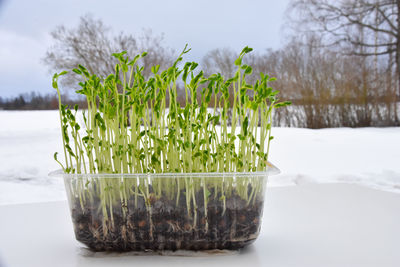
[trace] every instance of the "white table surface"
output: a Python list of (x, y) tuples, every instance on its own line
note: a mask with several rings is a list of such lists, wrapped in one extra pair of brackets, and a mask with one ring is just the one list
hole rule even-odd
[(90, 253), (81, 247), (75, 240), (71, 221), (66, 202), (57, 202), (0, 206), (0, 262), (0, 266), (12, 267), (85, 266), (201, 266), (205, 267), (218, 266), (253, 266), (359, 266), (400, 267), (400, 195), (386, 192), (378, 191), (354, 185), (338, 184), (310, 184), (293, 187), (268, 188), (262, 228), (260, 236), (254, 244), (237, 253), (214, 256), (197, 256), (193, 257), (146, 255)]

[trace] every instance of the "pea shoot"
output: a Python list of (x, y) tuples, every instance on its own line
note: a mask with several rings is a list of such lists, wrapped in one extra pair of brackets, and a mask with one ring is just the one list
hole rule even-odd
[[(245, 77), (252, 74), (252, 67), (243, 63), (243, 58), (253, 50), (247, 46), (243, 49), (234, 63), (237, 68), (234, 77), (224, 77), (218, 73), (205, 77), (196, 62), (182, 63), (184, 55), (190, 51), (186, 45), (176, 61), (168, 68), (161, 71), (159, 65), (151, 66), (152, 76), (146, 79), (140, 61), (147, 53), (138, 54), (131, 60), (125, 51), (113, 54), (118, 61), (113, 72), (105, 78), (89, 72), (82, 64), (71, 71), (83, 78), (76, 93), (83, 95), (87, 101), (87, 109), (82, 112), (84, 125), (80, 125), (77, 118), (78, 106), (70, 107), (62, 104), (57, 80), (68, 72), (53, 75), (53, 87), (58, 91), (60, 123), (64, 154), (62, 162), (54, 153), (54, 158), (61, 166), (65, 174), (94, 174), (93, 178), (78, 179), (68, 188), (76, 198), (83, 212), (88, 202), (94, 203), (98, 200), (103, 222), (102, 233), (106, 237), (115, 227), (114, 210), (119, 209), (126, 220), (130, 216), (128, 202), (133, 201), (135, 208), (143, 199), (148, 215), (150, 235), (153, 235), (153, 203), (162, 198), (171, 199), (177, 207), (184, 200), (187, 217), (191, 219), (191, 228), (199, 227), (199, 206), (203, 207), (204, 229), (208, 231), (208, 206), (211, 201), (218, 201), (223, 208), (222, 215), (227, 211), (227, 200), (235, 194), (248, 205), (254, 204), (264, 185), (261, 180), (234, 175), (242, 173), (259, 173), (267, 170), (270, 144), (272, 139), (271, 130), (273, 109), (291, 104), (286, 101), (280, 102), (277, 97), (278, 93), (269, 84), (276, 79), (263, 73), (254, 84), (248, 84)], [(176, 179), (151, 178), (145, 174), (178, 174)], [(120, 179), (105, 178), (101, 180), (101, 175), (122, 174)], [(210, 178), (202, 173), (221, 174), (222, 179)], [(136, 179), (124, 178), (123, 174), (138, 174)], [(181, 93), (185, 95), (185, 103), (180, 103), (177, 96)]]

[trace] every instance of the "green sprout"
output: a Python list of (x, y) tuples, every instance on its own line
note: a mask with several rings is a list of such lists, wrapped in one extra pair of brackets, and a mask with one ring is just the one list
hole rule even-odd
[[(227, 198), (235, 192), (249, 205), (262, 190), (262, 182), (258, 179), (222, 175), (228, 173), (262, 172), (267, 170), (270, 143), (272, 139), (271, 130), (273, 109), (291, 104), (287, 102), (279, 102), (277, 98), (278, 92), (268, 85), (275, 79), (262, 73), (254, 84), (247, 84), (245, 77), (252, 74), (252, 67), (243, 63), (243, 57), (253, 49), (245, 46), (234, 63), (237, 67), (234, 77), (225, 78), (219, 73), (205, 77), (203, 72), (197, 70), (198, 64), (192, 61), (182, 64), (183, 56), (191, 50), (186, 46), (173, 65), (160, 73), (160, 65), (151, 66), (152, 76), (146, 79), (143, 74), (143, 68), (137, 62), (147, 54), (145, 52), (130, 59), (125, 52), (112, 54), (119, 61), (115, 66), (115, 72), (106, 77), (101, 77), (89, 72), (84, 66), (80, 65), (72, 72), (82, 76), (83, 81), (77, 93), (85, 96), (87, 103), (87, 111), (83, 111), (83, 127), (77, 120), (78, 107), (68, 107), (62, 104), (58, 82), (58, 78), (67, 72), (56, 73), (53, 78), (53, 87), (58, 91), (60, 123), (64, 153), (64, 163), (58, 160), (55, 152), (54, 157), (66, 174), (106, 174), (221, 173), (222, 179), (190, 176), (174, 179), (164, 179), (157, 177), (150, 179), (140, 175), (135, 179), (105, 179), (95, 178), (77, 179), (70, 189), (79, 200), (83, 211), (86, 203), (96, 197), (100, 199), (103, 218), (103, 235), (107, 234), (114, 224), (113, 210), (118, 202), (124, 216), (128, 216), (127, 204), (132, 198), (136, 204), (140, 199), (144, 199), (150, 220), (154, 200), (165, 196), (176, 201), (176, 206), (184, 196), (188, 216), (193, 218), (193, 227), (196, 227), (198, 203), (197, 192), (201, 192), (205, 216), (207, 217), (207, 205), (211, 199), (216, 199), (222, 203), (225, 212)], [(182, 88), (185, 95), (185, 105), (178, 103), (178, 88)], [(228, 126), (229, 116), (232, 124)], [(205, 228), (209, 227), (206, 221)]]

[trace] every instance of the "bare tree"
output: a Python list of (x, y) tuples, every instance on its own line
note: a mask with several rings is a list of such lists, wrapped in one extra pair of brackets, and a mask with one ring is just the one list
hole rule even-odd
[[(343, 50), (348, 54), (356, 55), (366, 57), (375, 57), (375, 68), (377, 68), (377, 57), (384, 57), (389, 65), (389, 71), (392, 71), (392, 64), (394, 64), (398, 86), (398, 94), (400, 97), (400, 19), (399, 15), (400, 7), (400, 0), (291, 0), (290, 16), (293, 22), (305, 31), (319, 32), (325, 45), (336, 45), (340, 44), (345, 45), (347, 49)], [(345, 48), (341, 45), (340, 49)], [(394, 57), (395, 61), (390, 59)]]
[[(162, 70), (171, 64), (175, 59), (174, 52), (163, 45), (163, 35), (156, 36), (149, 30), (144, 30), (141, 37), (136, 37), (122, 32), (116, 35), (112, 35), (111, 29), (103, 24), (102, 20), (97, 20), (88, 15), (80, 18), (80, 23), (76, 28), (68, 29), (64, 26), (59, 26), (50, 33), (55, 43), (47, 51), (43, 61), (49, 68), (52, 72), (66, 70), (70, 70), (77, 67), (79, 64), (83, 65), (92, 73), (105, 77), (114, 71), (114, 67), (117, 61), (112, 55), (112, 53), (127, 51), (129, 56), (133, 57), (137, 54), (144, 52), (148, 53), (141, 63), (144, 67), (143, 73), (147, 77), (151, 72), (150, 66), (158, 64)], [(63, 79), (64, 85), (71, 87), (76, 85), (80, 78), (77, 74), (72, 73)]]
[[(392, 73), (388, 73), (386, 58), (362, 57), (355, 55), (346, 55), (339, 51), (324, 46), (320, 37), (314, 33), (299, 38), (293, 37), (283, 48), (276, 50), (266, 50), (262, 52), (255, 51), (249, 54), (243, 59), (244, 63), (253, 67), (253, 75), (246, 77), (249, 83), (254, 83), (261, 72), (277, 78), (270, 86), (280, 91), (280, 98), (292, 101), (294, 105), (277, 110), (274, 114), (274, 125), (314, 128), (338, 127), (394, 126), (398, 124), (396, 120), (397, 116), (395, 91), (390, 91), (392, 78)], [(219, 72), (227, 79), (233, 76), (236, 69), (233, 62), (237, 54), (232, 49), (213, 49), (202, 59), (202, 66), (205, 73), (209, 74)], [(357, 51), (363, 50), (359, 46)]]
[(218, 48), (210, 51), (203, 57), (201, 64), (204, 71), (207, 76), (214, 73), (219, 73), (227, 79), (228, 79), (234, 76), (236, 69), (234, 62), (237, 57), (238, 53), (229, 48)]
[[(210, 51), (203, 57), (201, 65), (206, 75), (209, 75), (215, 73), (219, 73), (227, 79), (228, 79), (234, 76), (237, 70), (237, 66), (233, 65), (235, 60), (240, 53), (228, 48), (218, 48)], [(273, 69), (265, 62), (266, 56), (257, 52), (253, 52), (245, 56), (243, 60), (245, 64), (252, 66), (253, 70), (252, 74), (247, 76), (247, 81), (251, 83), (256, 81), (260, 76), (260, 72), (266, 73), (270, 73)]]

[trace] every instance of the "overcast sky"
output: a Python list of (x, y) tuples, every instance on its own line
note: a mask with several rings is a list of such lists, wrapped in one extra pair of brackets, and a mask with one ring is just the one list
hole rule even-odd
[(44, 93), (51, 92), (51, 75), (46, 67), (41, 63), (41, 59), (52, 42), (49, 32), (59, 25), (64, 25), (69, 28), (77, 26), (80, 15), (91, 14), (96, 19), (100, 18), (116, 32), (122, 31), (136, 35), (140, 34), (143, 28), (151, 28), (155, 34), (164, 34), (166, 45), (179, 52), (187, 42), (192, 50), (186, 59), (200, 61), (203, 55), (208, 51), (215, 48), (229, 47), (238, 51), (247, 45), (261, 52), (267, 48), (280, 48), (284, 36), (280, 34), (284, 16), (284, 11), (289, 0), (250, 0), (246, 1), (228, 0), (203, 0), (199, 1), (181, 0), (154, 0), (150, 1), (122, 0), (105, 1), (95, 0), (70, 0), (66, 1), (52, 0), (0, 0), (0, 97), (7, 97), (15, 96), (21, 93), (33, 91)]

